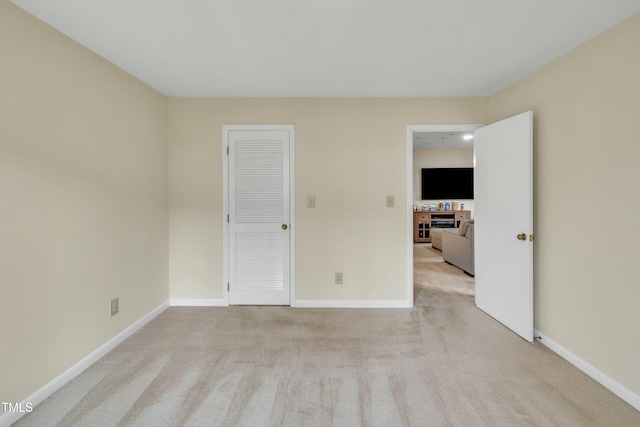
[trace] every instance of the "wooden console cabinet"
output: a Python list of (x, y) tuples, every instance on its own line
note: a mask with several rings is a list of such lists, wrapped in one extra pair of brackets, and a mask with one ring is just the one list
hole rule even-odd
[(462, 210), (456, 211), (420, 211), (414, 212), (414, 243), (431, 243), (431, 228), (457, 228), (462, 220), (470, 219), (470, 211)]

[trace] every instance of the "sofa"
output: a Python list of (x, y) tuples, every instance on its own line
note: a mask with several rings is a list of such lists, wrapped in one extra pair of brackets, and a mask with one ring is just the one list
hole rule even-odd
[(458, 233), (448, 232), (441, 233), (442, 241), (442, 256), (446, 263), (454, 265), (470, 275), (474, 276), (474, 251), (473, 236), (474, 220), (465, 220), (460, 225)]
[(458, 228), (431, 228), (431, 238), (432, 248), (442, 251), (442, 232), (454, 233), (458, 234)]

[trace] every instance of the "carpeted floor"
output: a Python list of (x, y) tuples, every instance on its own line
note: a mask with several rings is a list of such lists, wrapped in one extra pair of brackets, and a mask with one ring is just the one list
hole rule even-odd
[(640, 426), (640, 413), (540, 344), (529, 344), (477, 309), (470, 295), (439, 289), (427, 283), (416, 283), (414, 309), (306, 309), (281, 307), (169, 308), (144, 328), (69, 383), (15, 425), (26, 426), (390, 426)]
[(460, 269), (444, 262), (441, 251), (432, 248), (430, 244), (416, 244), (414, 247), (414, 286), (419, 288), (439, 290), (466, 295), (474, 295), (474, 278), (467, 275)]

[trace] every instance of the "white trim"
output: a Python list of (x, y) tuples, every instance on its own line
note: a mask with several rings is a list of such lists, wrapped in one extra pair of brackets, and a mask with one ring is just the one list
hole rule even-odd
[(413, 187), (413, 136), (414, 132), (458, 132), (473, 131), (485, 125), (481, 124), (426, 125), (414, 124), (412, 125), (407, 125), (407, 200), (408, 206), (406, 207), (407, 215), (407, 227), (406, 231), (407, 235), (407, 304), (413, 307), (413, 210), (412, 208), (414, 200)]
[(195, 298), (171, 298), (169, 302), (170, 302), (170, 306), (181, 306), (204, 307), (221, 307), (228, 306), (228, 301), (224, 299), (217, 299)]
[(266, 125), (222, 125), (222, 174), (223, 172), (222, 183), (223, 201), (222, 206), (223, 240), (223, 296), (224, 306), (229, 306), (229, 295), (227, 284), (229, 281), (229, 272), (228, 268), (229, 256), (228, 250), (229, 244), (229, 225), (226, 221), (226, 217), (229, 211), (228, 164), (227, 148), (229, 145), (228, 136), (228, 132), (232, 130), (276, 130), (289, 131), (290, 135), (289, 166), (289, 201), (290, 217), (289, 221), (290, 253), (290, 273), (289, 277), (290, 291), (290, 306), (294, 308), (296, 303), (295, 296), (295, 232), (296, 228), (295, 217), (295, 125), (272, 124)]
[(408, 206), (406, 206), (407, 218), (407, 226), (406, 230), (408, 246), (407, 251), (407, 294), (407, 304), (413, 306), (414, 292), (414, 275), (413, 242), (413, 211), (412, 207), (414, 203), (413, 196), (413, 134), (415, 131), (416, 125), (409, 125), (407, 128), (407, 200)]
[[(408, 130), (409, 128), (413, 132), (471, 132), (481, 127), (485, 127), (485, 124), (419, 124), (415, 124), (411, 125), (408, 125)], [(413, 144), (411, 146), (413, 149)]]
[[(25, 407), (27, 403), (31, 403), (34, 408), (85, 370), (135, 333), (169, 307), (169, 301), (166, 301), (160, 305), (121, 332), (94, 351), (69, 368), (61, 374), (29, 396), (21, 402), (21, 407)], [(7, 412), (0, 416), (0, 427), (10, 426), (26, 414), (25, 413), (13, 412)]]
[(296, 273), (295, 266), (296, 266), (295, 259), (295, 244), (296, 240), (295, 235), (296, 227), (295, 178), (295, 126), (293, 125), (288, 126), (290, 133), (289, 172), (289, 182), (290, 200), (289, 204), (290, 216), (289, 220), (290, 224), (290, 273), (289, 277), (290, 285), (290, 307), (296, 307), (295, 297), (296, 293), (295, 282)]
[(229, 274), (228, 268), (229, 258), (228, 250), (229, 242), (229, 223), (225, 220), (229, 212), (228, 193), (228, 156), (227, 151), (229, 144), (228, 131), (232, 129), (227, 125), (223, 125), (222, 128), (223, 135), (222, 136), (222, 190), (223, 195), (222, 208), (223, 240), (223, 252), (222, 250), (223, 272), (222, 293), (225, 307), (229, 305), (229, 290), (228, 292)]
[(297, 308), (409, 308), (413, 307), (413, 300), (410, 304), (405, 300), (297, 300), (295, 303)]
[(537, 330), (534, 330), (535, 336), (539, 336), (541, 343), (579, 369), (626, 402), (636, 409), (640, 411), (640, 396), (632, 391), (592, 365)]

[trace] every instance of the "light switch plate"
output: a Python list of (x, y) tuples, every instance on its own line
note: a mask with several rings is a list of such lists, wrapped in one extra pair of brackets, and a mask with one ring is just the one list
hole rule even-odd
[(119, 313), (119, 298), (116, 298), (110, 301), (110, 316), (112, 317)]
[(307, 196), (307, 208), (315, 208), (315, 196)]
[(386, 207), (394, 207), (395, 202), (394, 197), (393, 195), (388, 195), (386, 198)]

